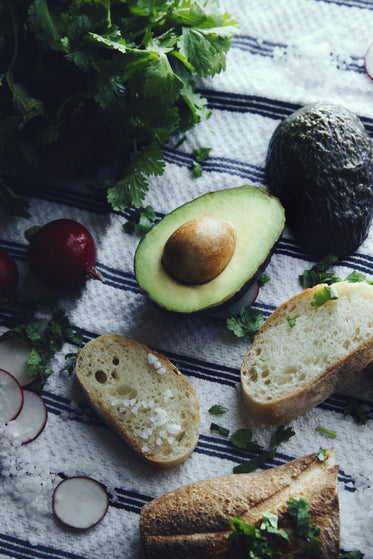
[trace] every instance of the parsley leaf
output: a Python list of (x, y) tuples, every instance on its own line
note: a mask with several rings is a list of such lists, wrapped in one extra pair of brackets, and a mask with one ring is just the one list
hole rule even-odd
[(270, 276), (266, 275), (268, 274), (262, 273), (258, 280), (259, 286), (260, 287), (261, 287), (266, 284), (266, 283), (270, 281)]
[(195, 158), (195, 161), (193, 161), (192, 168), (192, 173), (194, 178), (199, 178), (202, 174), (202, 167), (201, 163), (207, 158), (212, 148), (203, 147), (199, 147), (201, 148), (193, 149), (193, 153)]
[(310, 288), (316, 285), (323, 283), (329, 283), (335, 281), (335, 273), (331, 272), (328, 272), (329, 268), (338, 260), (338, 257), (333, 255), (328, 255), (310, 269), (304, 271), (302, 275), (299, 276), (299, 280), (304, 288)]
[(233, 473), (249, 473), (259, 468), (265, 464), (265, 463), (273, 458), (276, 452), (275, 448), (274, 450), (266, 450), (262, 451), (259, 455), (233, 468)]
[(288, 322), (291, 328), (293, 328), (295, 326), (296, 322), (296, 317), (291, 317), (293, 318), (288, 318)]
[(359, 551), (349, 551), (351, 552), (342, 553), (339, 558), (340, 559), (361, 559), (363, 558), (363, 554)]
[(251, 339), (253, 339), (256, 333), (263, 324), (265, 320), (262, 314), (256, 309), (252, 307), (242, 307), (239, 314), (232, 314), (227, 318), (226, 322), (227, 328), (233, 332), (235, 336), (239, 337), (239, 338), (247, 336)]
[(225, 437), (229, 436), (229, 430), (226, 428), (220, 425), (215, 423), (211, 423), (210, 428), (210, 430), (214, 431), (220, 434), (220, 435), (227, 436)]

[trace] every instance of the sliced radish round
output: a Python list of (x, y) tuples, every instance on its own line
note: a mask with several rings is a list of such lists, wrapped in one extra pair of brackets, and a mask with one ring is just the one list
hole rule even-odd
[(21, 386), (15, 377), (5, 370), (0, 369), (0, 425), (4, 425), (13, 420), (19, 415), (24, 403), (24, 398), (23, 391)]
[(0, 342), (0, 366), (11, 373), (18, 381), (22, 387), (26, 386), (32, 382), (35, 377), (30, 376), (27, 372), (26, 364), (30, 353), (30, 347), (24, 342), (15, 338), (7, 338)]
[(373, 80), (373, 43), (371, 43), (368, 48), (365, 55), (365, 68), (366, 72), (371, 79)]
[(36, 439), (44, 429), (47, 419), (47, 410), (44, 402), (40, 396), (34, 392), (24, 389), (23, 392), (23, 405), (21, 410), (15, 419), (7, 423), (7, 434), (10, 436), (21, 445), (26, 444)]
[(72, 528), (81, 530), (90, 528), (94, 526), (103, 519), (108, 509), (109, 503), (108, 495), (103, 485), (92, 478), (80, 476), (76, 476), (61, 481), (54, 491), (52, 501), (53, 511), (56, 517), (64, 524)]

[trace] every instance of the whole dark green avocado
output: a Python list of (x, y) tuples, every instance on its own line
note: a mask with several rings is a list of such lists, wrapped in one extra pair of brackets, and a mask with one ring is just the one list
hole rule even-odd
[(342, 257), (353, 253), (367, 237), (371, 222), (373, 207), (373, 174), (372, 141), (359, 118), (344, 107), (324, 102), (319, 102), (301, 108), (289, 116), (277, 126), (270, 141), (266, 162), (266, 175), (270, 191), (279, 198), (285, 208), (287, 224), (293, 233), (295, 240), (310, 254), (319, 258), (331, 254)]

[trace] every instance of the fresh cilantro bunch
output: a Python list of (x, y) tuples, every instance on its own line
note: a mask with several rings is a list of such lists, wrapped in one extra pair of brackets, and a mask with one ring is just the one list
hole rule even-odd
[(218, 0), (53, 0), (4, 0), (0, 5), (0, 164), (0, 203), (14, 211), (22, 212), (22, 204), (10, 187), (9, 177), (18, 177), (23, 169), (24, 176), (49, 179), (56, 170), (71, 169), (75, 177), (80, 173), (86, 177), (88, 170), (92, 176), (105, 166), (115, 169), (111, 179), (105, 183), (108, 201), (116, 211), (129, 206), (140, 207), (146, 193), (150, 176), (163, 174), (164, 168), (162, 147), (172, 134), (184, 132), (210, 115), (206, 100), (196, 92), (196, 78), (211, 76), (225, 69), (226, 55), (238, 26), (228, 13), (221, 13)]

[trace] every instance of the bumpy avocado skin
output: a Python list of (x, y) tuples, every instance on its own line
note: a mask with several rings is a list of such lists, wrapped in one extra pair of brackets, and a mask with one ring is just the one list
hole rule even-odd
[(287, 223), (294, 235), (296, 241), (313, 256), (322, 257), (331, 253), (341, 257), (353, 253), (367, 237), (371, 222), (373, 206), (373, 173), (372, 142), (359, 118), (348, 110), (342, 107), (328, 103), (320, 102), (299, 109), (279, 124), (270, 141), (266, 163), (266, 175), (270, 191), (279, 198), (285, 208)]

